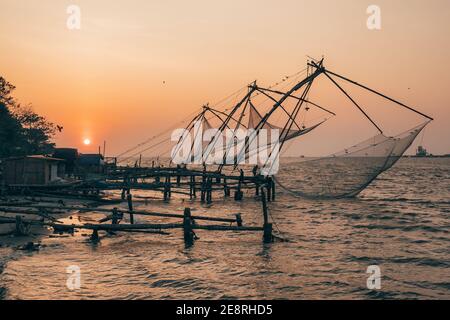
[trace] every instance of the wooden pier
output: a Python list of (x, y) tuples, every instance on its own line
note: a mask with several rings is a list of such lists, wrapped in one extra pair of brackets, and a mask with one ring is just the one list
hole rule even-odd
[(211, 204), (214, 198), (221, 195), (226, 198), (231, 197), (237, 201), (242, 201), (245, 195), (244, 191), (253, 190), (255, 195), (259, 195), (259, 188), (264, 185), (268, 187), (267, 198), (268, 202), (275, 200), (275, 184), (271, 178), (257, 175), (245, 175), (243, 171), (235, 175), (212, 171), (189, 169), (179, 167), (159, 168), (112, 167), (106, 174), (90, 179), (75, 181), (69, 183), (46, 185), (14, 185), (6, 186), (6, 193), (14, 195), (47, 196), (66, 198), (76, 198), (102, 201), (101, 192), (117, 190), (121, 191), (121, 200), (132, 204), (132, 190), (154, 191), (161, 194), (161, 198), (165, 201), (169, 201), (175, 194), (188, 197), (192, 200), (199, 199), (201, 203)]
[[(166, 235), (170, 229), (182, 229), (184, 241), (187, 247), (193, 245), (198, 238), (196, 234), (197, 230), (240, 232), (261, 232), (264, 243), (273, 242), (272, 225), (269, 220), (268, 209), (268, 202), (274, 200), (275, 188), (272, 179), (259, 176), (245, 176), (242, 171), (238, 176), (220, 174), (215, 172), (189, 170), (180, 168), (118, 168), (101, 179), (74, 184), (69, 187), (60, 189), (23, 186), (27, 190), (21, 189), (17, 185), (11, 190), (24, 194), (76, 198), (89, 200), (102, 199), (101, 193), (108, 190), (120, 190), (120, 199), (110, 201), (126, 202), (129, 209), (125, 210), (115, 207), (111, 209), (73, 205), (68, 207), (62, 199), (55, 205), (43, 205), (33, 201), (11, 202), (0, 202), (0, 213), (17, 214), (15, 218), (9, 217), (0, 217), (0, 224), (15, 224), (15, 236), (23, 236), (34, 225), (52, 227), (55, 233), (68, 233), (73, 234), (75, 229), (92, 230), (91, 240), (95, 242), (100, 240), (99, 231), (111, 232), (137, 232), (153, 234)], [(234, 201), (242, 201), (244, 197), (244, 190), (252, 190), (261, 201), (263, 225), (259, 226), (245, 226), (241, 213), (236, 213), (233, 218), (199, 215), (193, 215), (189, 206), (181, 213), (169, 213), (140, 210), (136, 210), (134, 203), (133, 191), (140, 190), (149, 190), (161, 193), (163, 201), (170, 201), (174, 193), (195, 200), (199, 194), (200, 203), (211, 204), (214, 196), (230, 197), (234, 190)], [(104, 213), (105, 217), (101, 219), (97, 223), (77, 224), (64, 224), (53, 216), (56, 214), (75, 213), (82, 214), (88, 212)], [(155, 217), (160, 219), (180, 219), (179, 223), (135, 223), (135, 216)], [(33, 215), (40, 218), (40, 220), (25, 219)], [(129, 223), (122, 223), (125, 215), (129, 217)], [(199, 222), (211, 222), (216, 224), (199, 224)]]

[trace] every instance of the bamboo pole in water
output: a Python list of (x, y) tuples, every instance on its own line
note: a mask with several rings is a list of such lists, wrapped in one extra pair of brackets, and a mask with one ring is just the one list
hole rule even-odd
[(264, 231), (263, 238), (263, 242), (265, 243), (269, 243), (273, 242), (273, 236), (272, 231), (273, 227), (271, 223), (269, 223), (268, 211), (266, 194), (265, 193), (264, 187), (262, 187), (261, 190), (261, 196), (263, 211), (263, 217), (264, 221), (263, 230)]
[[(177, 223), (169, 224), (97, 224), (69, 225), (47, 222), (28, 220), (23, 219), (22, 223), (26, 224), (47, 226), (54, 227), (58, 229), (78, 229), (95, 230), (112, 231), (135, 230), (150, 230), (154, 229), (158, 230), (167, 229), (184, 229), (184, 224)], [(211, 225), (192, 225), (192, 229), (198, 229), (216, 231), (263, 231), (264, 227), (255, 227), (249, 226), (245, 227), (233, 226)], [(0, 224), (12, 223), (16, 223), (16, 218), (6, 218), (0, 217)]]
[[(46, 206), (37, 206), (33, 207), (29, 206), (32, 208), (41, 209), (50, 209), (76, 211), (80, 211), (85, 212), (89, 211), (94, 212), (100, 212), (109, 213), (113, 210), (110, 209), (96, 208), (81, 207), (71, 206), (58, 207)], [(173, 218), (184, 218), (183, 214), (162, 213), (136, 210), (132, 211), (126, 210), (122, 210), (118, 209), (119, 212), (129, 214), (131, 213), (135, 215), (150, 216), (162, 217)], [(193, 216), (192, 219), (197, 220), (213, 221), (222, 222), (227, 222), (231, 223), (236, 222), (236, 219), (230, 218), (225, 218), (201, 216)], [(11, 212), (15, 212), (8, 208), (4, 209), (0, 207), (0, 211)], [(31, 211), (26, 211), (30, 214), (39, 214)], [(65, 212), (56, 212), (55, 214), (60, 214)], [(52, 212), (47, 212), (48, 214), (52, 214)], [(19, 211), (15, 213), (20, 213)]]

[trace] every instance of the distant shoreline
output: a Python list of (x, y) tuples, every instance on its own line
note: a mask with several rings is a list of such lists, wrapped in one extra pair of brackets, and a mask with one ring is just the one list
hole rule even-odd
[[(448, 155), (428, 155), (424, 156), (410, 155), (404, 155), (400, 157), (404, 158), (450, 158), (450, 154), (446, 154)], [(304, 159), (314, 159), (327, 158), (325, 157), (304, 156), (283, 156), (280, 158), (289, 159), (301, 158)]]
[(402, 157), (411, 158), (450, 158), (450, 154), (446, 154), (448, 155), (428, 155), (424, 156), (410, 155), (405, 155)]

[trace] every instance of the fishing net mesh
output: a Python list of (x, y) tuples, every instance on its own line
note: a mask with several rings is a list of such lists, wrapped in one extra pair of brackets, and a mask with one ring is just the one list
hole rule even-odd
[(395, 137), (388, 137), (382, 134), (377, 135), (350, 148), (326, 157), (316, 158), (302, 158), (281, 163), (279, 174), (275, 177), (276, 182), (286, 191), (295, 195), (307, 198), (342, 198), (355, 196), (365, 188), (379, 175), (390, 168), (398, 161), (427, 123)]

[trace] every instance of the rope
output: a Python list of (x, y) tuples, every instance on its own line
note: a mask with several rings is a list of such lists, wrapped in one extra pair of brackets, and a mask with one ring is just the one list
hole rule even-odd
[[(188, 120), (200, 110), (203, 108), (200, 108), (191, 113), (184, 119), (175, 125), (168, 129), (158, 134), (153, 136), (138, 144), (133, 147), (128, 149), (117, 156), (117, 158), (121, 158), (140, 148), (145, 146), (153, 141), (158, 138), (168, 133), (181, 124), (186, 122)], [(297, 79), (302, 74), (308, 69), (305, 68), (291, 75), (285, 76), (282, 80), (269, 87), (270, 89), (283, 83), (283, 88), (286, 87)], [(220, 100), (212, 105), (216, 108), (231, 99), (237, 100), (238, 96), (242, 93), (243, 90), (248, 88), (248, 86), (244, 86), (236, 91)], [(145, 149), (134, 153), (131, 155), (119, 160), (118, 162), (124, 162), (136, 156), (154, 148), (169, 140), (170, 139), (166, 139), (162, 141), (152, 145)], [(270, 98), (265, 98), (261, 103), (261, 104), (267, 101)], [(229, 108), (225, 108), (223, 112), (229, 111)], [(258, 92), (255, 96), (259, 95)], [(289, 81), (285, 80), (292, 79)]]
[(118, 155), (117, 158), (118, 158), (122, 157), (131, 152), (149, 143), (155, 139), (173, 130), (173, 128), (178, 126), (181, 124), (186, 122), (186, 119), (189, 119), (198, 112), (199, 109), (196, 109), (195, 111), (191, 113), (184, 119), (172, 127), (150, 138), (149, 138), (143, 142), (140, 143), (133, 147)]

